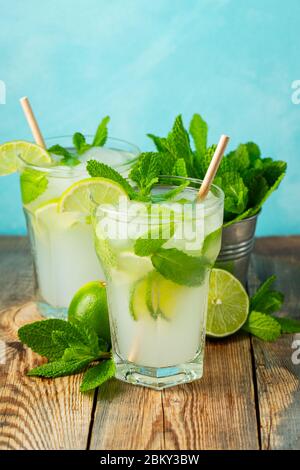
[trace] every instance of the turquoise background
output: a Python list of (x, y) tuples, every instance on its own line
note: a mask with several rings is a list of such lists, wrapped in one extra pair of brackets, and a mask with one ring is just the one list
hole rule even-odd
[[(258, 226), (258, 234), (291, 234), (300, 232), (300, 184), (299, 161), (300, 127), (300, 106), (292, 103), (292, 82), (299, 78), (300, 24), (300, 0), (152, 0), (11, 0), (0, 0), (0, 79), (6, 83), (6, 105), (0, 104), (0, 142), (15, 139), (30, 139), (30, 135), (18, 101), (24, 94), (29, 96), (45, 136), (67, 134), (77, 130), (93, 132), (100, 118), (106, 114), (111, 116), (110, 134), (135, 142), (144, 149), (151, 149), (151, 144), (145, 136), (146, 131), (164, 135), (169, 130), (176, 114), (182, 113), (186, 123), (194, 112), (200, 112), (210, 125), (210, 142), (216, 141), (222, 132), (231, 135), (231, 147), (248, 140), (258, 141), (265, 156), (288, 160), (288, 174), (281, 187), (266, 204)], [(0, 234), (23, 234), (26, 230), (20, 202), (17, 175), (0, 178)]]

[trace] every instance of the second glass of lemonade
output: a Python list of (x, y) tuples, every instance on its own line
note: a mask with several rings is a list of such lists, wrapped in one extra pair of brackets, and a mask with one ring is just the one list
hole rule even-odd
[[(91, 221), (89, 217), (79, 212), (68, 212), (60, 213), (58, 209), (60, 197), (69, 187), (90, 176), (86, 170), (86, 162), (91, 159), (98, 160), (115, 168), (124, 175), (128, 173), (132, 160), (139, 155), (139, 149), (133, 145), (118, 139), (108, 138), (105, 147), (95, 147), (87, 151), (81, 158), (81, 163), (73, 167), (63, 165), (35, 166), (27, 163), (19, 157), (20, 181), (23, 205), (33, 255), (38, 307), (41, 314), (46, 317), (65, 318), (70, 301), (78, 289), (87, 282), (96, 280), (105, 281), (105, 276), (95, 253)], [(72, 152), (71, 136), (47, 139), (47, 147), (57, 143)]]
[[(98, 255), (105, 272), (107, 280), (107, 290), (114, 360), (116, 364), (116, 377), (124, 381), (157, 389), (161, 389), (200, 378), (203, 373), (203, 366), (206, 318), (210, 271), (219, 253), (221, 241), (221, 231), (223, 220), (223, 193), (217, 186), (212, 186), (211, 191), (203, 202), (195, 203), (201, 181), (177, 178), (188, 186), (179, 195), (176, 191), (177, 186), (162, 180), (152, 189), (152, 200), (157, 203), (141, 203), (125, 200), (117, 206), (96, 205), (93, 220)], [(158, 194), (162, 194), (174, 190), (175, 198), (167, 203), (161, 203)]]

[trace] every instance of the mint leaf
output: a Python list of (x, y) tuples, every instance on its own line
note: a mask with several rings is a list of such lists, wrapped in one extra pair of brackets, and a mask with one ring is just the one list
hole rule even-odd
[(287, 166), (286, 162), (278, 160), (274, 161), (271, 159), (263, 159), (263, 175), (264, 177), (267, 181), (269, 186), (272, 187), (276, 182), (280, 176), (286, 172)]
[[(61, 358), (65, 349), (65, 344), (76, 343), (82, 344), (83, 340), (82, 334), (76, 327), (76, 326), (66, 321), (58, 319), (50, 319), (39, 321), (25, 325), (18, 330), (18, 334), (20, 341), (28, 346), (35, 352), (46, 357), (51, 361), (53, 361)], [(64, 334), (65, 342), (61, 342), (57, 341), (58, 337), (54, 335), (54, 332), (61, 332)]]
[[(195, 167), (197, 175), (199, 178), (203, 179), (206, 173), (211, 161), (216, 149), (216, 145), (213, 145), (208, 148), (207, 148), (205, 153), (201, 159), (198, 159), (195, 155)], [(187, 175), (190, 176), (192, 175)]]
[(185, 160), (183, 158), (179, 158), (175, 163), (172, 172), (172, 174), (177, 176), (186, 177), (188, 176)]
[(48, 186), (48, 180), (45, 173), (31, 168), (27, 168), (21, 173), (20, 178), (21, 192), (22, 200), (24, 204), (28, 204), (37, 199), (40, 195), (44, 193)]
[(215, 179), (215, 183), (220, 186), (223, 190), (225, 194), (225, 199), (224, 204), (225, 214), (228, 218), (228, 214), (238, 214), (243, 212), (246, 208), (248, 200), (248, 190), (244, 183), (242, 179), (237, 172), (226, 172), (222, 176)]
[(160, 152), (164, 152), (166, 148), (166, 141), (167, 139), (156, 136), (152, 134), (147, 134), (148, 137), (154, 142), (156, 149)]
[(242, 329), (261, 339), (265, 341), (274, 341), (280, 337), (281, 333), (281, 326), (275, 318), (263, 313), (256, 311), (251, 311), (246, 322), (243, 326)]
[(219, 253), (221, 245), (222, 227), (220, 227), (220, 228), (209, 234), (205, 237), (201, 253), (211, 264), (212, 265), (214, 264)]
[(168, 249), (161, 248), (151, 257), (152, 263), (156, 270), (166, 278), (180, 285), (192, 286), (201, 285), (203, 282), (207, 270), (210, 266), (209, 261), (202, 257), (198, 257), (190, 256), (185, 253), (174, 248)]
[(261, 154), (260, 149), (258, 145), (252, 142), (248, 142), (244, 145), (246, 145), (248, 153), (250, 164), (252, 166), (254, 166), (256, 161), (259, 160), (260, 160), (260, 156)]
[(160, 174), (161, 168), (161, 162), (159, 153), (149, 152), (144, 152), (139, 156), (138, 160), (132, 169), (129, 176), (135, 182), (136, 182), (140, 189), (142, 194), (145, 195), (149, 194), (153, 185), (157, 182)]
[(103, 163), (99, 162), (95, 160), (88, 160), (86, 168), (91, 177), (100, 177), (109, 179), (112, 181), (114, 181), (123, 187), (123, 188), (131, 199), (136, 198), (136, 193), (130, 185), (125, 178), (124, 178), (115, 170), (109, 166)]
[(91, 145), (86, 143), (86, 139), (85, 139), (84, 135), (79, 132), (76, 132), (73, 136), (73, 143), (79, 155), (81, 155), (90, 148), (92, 147)]
[(102, 362), (95, 366), (89, 369), (84, 375), (80, 388), (80, 392), (86, 392), (95, 388), (99, 386), (108, 380), (112, 378), (115, 374), (115, 365), (112, 359)]
[(70, 166), (75, 166), (79, 164), (80, 160), (73, 154), (63, 147), (57, 144), (49, 148), (48, 151), (49, 152), (56, 155), (64, 157), (60, 160), (59, 164), (63, 165)]
[(181, 115), (178, 115), (175, 120), (172, 130), (169, 134), (167, 140), (172, 143), (175, 152), (178, 159), (183, 158), (185, 162), (187, 170), (191, 176), (193, 172), (193, 154), (190, 145), (189, 137), (188, 133), (184, 127)]
[(143, 236), (139, 238), (135, 241), (134, 248), (134, 253), (138, 256), (144, 257), (145, 256), (149, 256), (157, 252), (174, 234), (174, 223), (171, 222), (170, 224), (164, 224), (154, 228), (152, 228)]
[(89, 358), (79, 361), (75, 361), (77, 360), (67, 362), (60, 360), (52, 362), (47, 363), (32, 369), (26, 374), (29, 376), (36, 376), (52, 378), (74, 374), (78, 373), (87, 367), (90, 362)]
[(190, 184), (189, 181), (185, 182), (179, 186), (164, 193), (151, 195), (151, 200), (153, 203), (157, 203), (175, 199), (177, 195), (178, 195)]
[(99, 125), (96, 132), (92, 145), (93, 146), (103, 146), (105, 143), (107, 139), (108, 133), (107, 126), (110, 120), (110, 118), (109, 116), (105, 116)]
[(202, 118), (199, 114), (194, 114), (190, 124), (189, 131), (193, 138), (195, 146), (197, 157), (199, 160), (203, 157), (206, 152), (207, 144), (208, 126), (206, 122)]
[(284, 297), (282, 293), (276, 291), (272, 291), (271, 288), (272, 284), (277, 280), (275, 274), (263, 282), (254, 295), (250, 298), (250, 310), (257, 310), (266, 313), (270, 314), (276, 311), (280, 310), (284, 299)]
[(250, 161), (248, 153), (247, 146), (244, 144), (240, 144), (235, 151), (231, 152), (226, 158), (230, 160), (233, 164), (236, 172), (242, 173), (245, 172), (248, 168), (250, 164)]
[(79, 362), (87, 360), (87, 361), (91, 362), (96, 359), (100, 356), (100, 352), (97, 354), (92, 354), (90, 348), (87, 346), (83, 345), (80, 345), (76, 346), (70, 347), (65, 350), (61, 360), (67, 362), (73, 361), (74, 362)]
[(274, 317), (279, 324), (280, 324), (282, 333), (289, 333), (291, 334), (296, 333), (300, 333), (300, 321), (298, 320), (287, 317)]

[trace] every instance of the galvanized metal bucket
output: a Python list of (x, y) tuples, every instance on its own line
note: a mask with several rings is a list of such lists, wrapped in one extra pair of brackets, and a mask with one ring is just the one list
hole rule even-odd
[(233, 275), (239, 279), (244, 286), (246, 285), (251, 253), (254, 245), (254, 238), (258, 214), (255, 215), (226, 227), (224, 227), (222, 233), (222, 241), (221, 250), (217, 259), (216, 267), (230, 271)]

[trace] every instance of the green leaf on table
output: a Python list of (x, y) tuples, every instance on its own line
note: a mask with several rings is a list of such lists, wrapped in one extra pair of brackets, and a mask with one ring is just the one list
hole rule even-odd
[(21, 194), (23, 203), (28, 204), (32, 202), (36, 199), (42, 194), (44, 193), (48, 186), (48, 181), (46, 173), (31, 168), (27, 168), (21, 173), (20, 178)]
[(133, 199), (136, 197), (136, 193), (126, 179), (121, 176), (118, 172), (109, 166), (101, 162), (94, 160), (89, 160), (87, 163), (86, 168), (88, 172), (91, 177), (100, 177), (109, 179), (112, 181), (114, 181), (123, 187), (123, 188), (131, 199)]
[(250, 313), (245, 324), (243, 325), (242, 329), (261, 339), (265, 341), (274, 341), (280, 337), (281, 333), (281, 326), (279, 322), (273, 317), (267, 314), (253, 310)]
[(50, 378), (54, 378), (69, 375), (75, 374), (80, 372), (86, 368), (91, 361), (88, 359), (84, 359), (80, 361), (75, 360), (66, 362), (62, 360), (47, 363), (32, 369), (26, 374), (29, 376), (37, 376)]
[(93, 140), (92, 146), (103, 146), (105, 143), (107, 139), (108, 133), (107, 126), (110, 120), (110, 118), (111, 117), (107, 116), (105, 117), (104, 117), (98, 127)]
[(112, 359), (101, 362), (97, 365), (88, 369), (83, 378), (80, 388), (80, 392), (86, 392), (95, 388), (99, 386), (108, 380), (112, 378), (115, 374), (115, 370), (116, 370), (114, 362)]
[(187, 255), (187, 254), (174, 248), (168, 249), (161, 248), (151, 257), (152, 263), (156, 270), (166, 278), (180, 285), (193, 286), (200, 285), (203, 283), (207, 270), (210, 266), (209, 262), (206, 258)]
[(270, 289), (276, 278), (275, 274), (263, 282), (261, 286), (257, 290), (255, 294), (251, 297), (250, 302), (250, 310), (254, 310), (266, 313), (267, 314), (271, 314), (281, 309), (284, 299), (283, 293), (276, 291)]
[[(18, 330), (18, 335), (20, 340), (34, 351), (42, 356), (46, 357), (51, 361), (53, 361), (61, 358), (65, 349), (65, 344), (73, 344), (77, 343), (81, 344), (83, 341), (83, 336), (76, 326), (66, 321), (58, 319), (50, 319), (39, 321), (25, 325)], [(63, 332), (65, 342), (58, 342), (54, 332)]]
[(274, 317), (279, 324), (280, 324), (282, 333), (289, 333), (291, 334), (296, 333), (300, 333), (300, 321), (292, 318), (286, 317)]
[(157, 252), (169, 239), (173, 237), (175, 229), (174, 224), (171, 220), (169, 224), (162, 224), (157, 227), (153, 227), (141, 237), (136, 240), (134, 246), (134, 253), (138, 256), (144, 257), (145, 256), (149, 256)]
[(65, 350), (61, 360), (67, 362), (73, 361), (71, 362), (79, 362), (87, 360), (87, 361), (91, 362), (96, 359), (100, 357), (100, 352), (93, 354), (89, 347), (84, 345), (75, 345), (66, 349)]
[(208, 127), (207, 123), (205, 122), (199, 114), (194, 114), (191, 121), (189, 129), (190, 134), (192, 135), (196, 151), (197, 157), (199, 160), (205, 155), (207, 147), (207, 143)]

